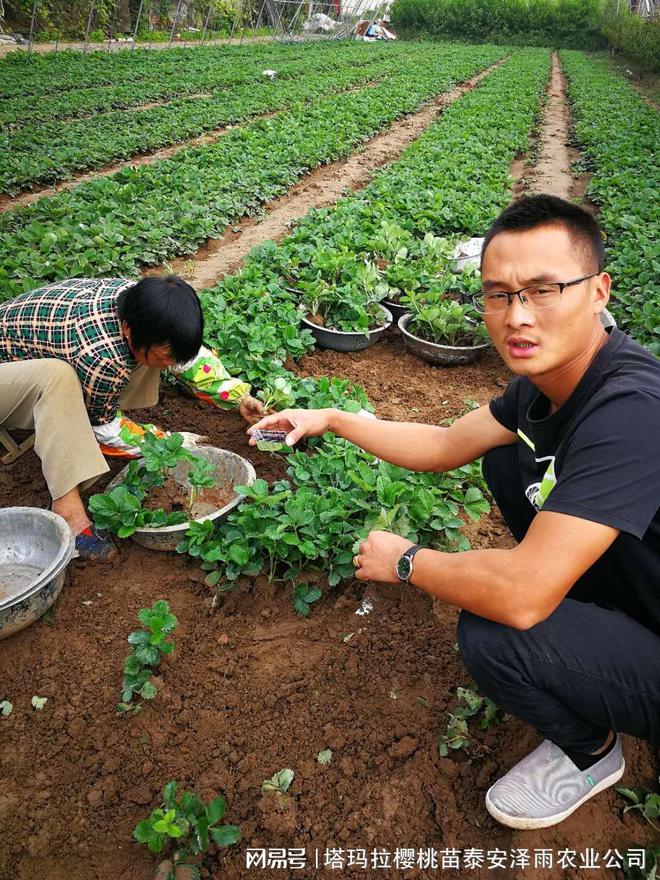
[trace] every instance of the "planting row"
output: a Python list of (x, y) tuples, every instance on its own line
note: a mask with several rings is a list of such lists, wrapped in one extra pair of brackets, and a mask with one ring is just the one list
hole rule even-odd
[(250, 56), (237, 49), (236, 55), (208, 56), (201, 49), (201, 58), (193, 57), (183, 60), (176, 54), (177, 63), (163, 70), (144, 68), (150, 73), (135, 81), (104, 86), (83, 88), (39, 96), (30, 95), (0, 100), (0, 125), (16, 127), (31, 126), (61, 119), (69, 120), (95, 113), (127, 108), (189, 95), (210, 93), (248, 83), (258, 84), (268, 79), (264, 73), (264, 69), (275, 69), (278, 80), (300, 77), (311, 72), (327, 71), (350, 64), (360, 65), (398, 58), (402, 53), (400, 47), (367, 47), (359, 43), (344, 45), (338, 50), (331, 53), (327, 44), (307, 44), (296, 51), (284, 46), (279, 53), (265, 56), (254, 48)]
[(397, 75), (372, 88), (321, 99), (277, 117), (258, 121), (228, 134), (212, 145), (182, 150), (171, 159), (146, 166), (130, 168), (29, 206), (0, 215), (0, 299), (5, 299), (49, 281), (72, 276), (93, 277), (136, 274), (140, 264), (157, 264), (171, 256), (190, 253), (207, 238), (217, 234), (244, 214), (255, 213), (262, 204), (284, 192), (306, 170), (349, 154), (360, 144), (399, 117), (418, 108), (426, 100), (502, 57), (502, 50), (492, 46), (472, 47), (449, 46), (436, 48), (421, 65), (417, 59), (400, 65)]
[(393, 164), (376, 176), (366, 189), (339, 201), (333, 208), (312, 212), (279, 247), (269, 242), (251, 252), (241, 273), (228, 277), (204, 296), (207, 340), (221, 352), (229, 369), (260, 385), (282, 370), (286, 357), (298, 357), (310, 344), (310, 331), (298, 329), (305, 314), (326, 328), (364, 333), (383, 321), (380, 301), (405, 306), (415, 314), (411, 330), (435, 341), (440, 337), (452, 344), (483, 339), (483, 328), (464, 296), (478, 289), (477, 272), (452, 272), (454, 243), (439, 236), (481, 234), (510, 199), (509, 165), (516, 154), (525, 150), (549, 71), (549, 56), (540, 49), (516, 53), (474, 90), (458, 100)]
[[(431, 189), (436, 184), (427, 177), (452, 155), (437, 156), (439, 142), (451, 150), (460, 131), (452, 132), (453, 119), (474, 119), (476, 91), (453, 106), (453, 116), (434, 125), (400, 162), (384, 171), (362, 195), (344, 200), (335, 210), (315, 213), (280, 248), (270, 243), (256, 250), (244, 271), (228, 279), (206, 295), (207, 332), (236, 370), (262, 386), (264, 404), (279, 409), (294, 405), (313, 408), (333, 405), (355, 410), (367, 404), (362, 392), (336, 380), (299, 379), (287, 373), (283, 365), (286, 356), (298, 357), (311, 346), (310, 332), (299, 328), (301, 316), (313, 306), (300, 304), (314, 287), (325, 286), (342, 316), (336, 322), (348, 321), (393, 290), (385, 280), (390, 266), (407, 263), (428, 295), (439, 286), (438, 264), (447, 265), (448, 244), (430, 233), (420, 218), (429, 214), (410, 211), (408, 228), (385, 220), (380, 212), (357, 240), (351, 211), (371, 204), (387, 205), (386, 193), (375, 191), (388, 180), (410, 190), (399, 190), (399, 208), (415, 195), (419, 179)], [(217, 527), (211, 522), (192, 523), (179, 550), (200, 559), (209, 585), (229, 590), (240, 576), (266, 572), (268, 576), (293, 582), (293, 601), (299, 613), (308, 613), (310, 604), (321, 595), (319, 588), (298, 581), (303, 572), (316, 569), (325, 573), (330, 587), (353, 575), (352, 558), (357, 545), (371, 529), (389, 529), (418, 543), (461, 550), (468, 546), (460, 531), (463, 514), (476, 519), (487, 509), (478, 466), (472, 465), (444, 475), (412, 473), (380, 461), (342, 440), (328, 436), (309, 442), (310, 450), (291, 453), (287, 479), (270, 487), (262, 479), (238, 489), (245, 502)], [(486, 80), (474, 131), (492, 131), (488, 112), (511, 110), (510, 128), (500, 132), (503, 191), (508, 187), (507, 169), (513, 153), (524, 148), (548, 71), (547, 53), (519, 53)], [(129, 483), (89, 502), (97, 524), (125, 536), (151, 522), (154, 512), (144, 510), (144, 486), (137, 493)], [(342, 240), (331, 243), (322, 236), (332, 229)], [(350, 227), (341, 231), (342, 216)], [(493, 181), (498, 162), (490, 168)]]
[(562, 62), (569, 78), (569, 93), (575, 120), (575, 136), (583, 151), (583, 167), (592, 172), (587, 193), (599, 208), (602, 225), (607, 235), (606, 245), (613, 282), (614, 298), (612, 310), (619, 323), (656, 355), (660, 356), (660, 243), (658, 217), (658, 205), (660, 201), (660, 160), (657, 153), (660, 140), (660, 114), (643, 101), (623, 78), (612, 73), (605, 63), (588, 59), (580, 53), (562, 52)]
[(208, 98), (180, 99), (163, 106), (129, 112), (118, 111), (66, 124), (56, 123), (40, 127), (26, 127), (13, 134), (0, 135), (0, 191), (13, 193), (26, 186), (70, 178), (77, 171), (97, 167), (171, 144), (180, 142), (224, 125), (238, 122), (262, 113), (281, 110), (297, 102), (303, 102), (351, 87), (362, 85), (386, 73), (389, 66), (380, 61), (362, 66), (338, 64), (333, 71), (316, 72), (306, 67), (296, 79), (250, 83)]
[[(189, 71), (196, 71), (202, 76), (216, 70), (220, 73), (238, 73), (241, 66), (277, 60), (283, 62), (317, 54), (328, 54), (319, 45), (310, 43), (305, 45), (259, 44), (240, 46), (185, 48), (175, 48), (153, 53), (147, 49), (114, 53), (96, 52), (85, 55), (75, 52), (51, 53), (44, 55), (17, 53), (11, 55), (0, 63), (0, 98), (43, 95), (103, 86), (114, 87), (146, 80), (172, 79)], [(344, 46), (337, 44), (335, 50), (341, 55), (347, 50)], [(356, 44), (350, 44), (348, 51), (356, 51)], [(366, 55), (369, 47), (362, 47)]]
[[(442, 475), (413, 472), (385, 463), (347, 442), (329, 435), (309, 443), (310, 449), (290, 454), (289, 480), (276, 481), (271, 487), (263, 480), (233, 488), (245, 501), (219, 525), (210, 520), (191, 521), (178, 550), (200, 560), (210, 587), (222, 582), (221, 589), (231, 589), (240, 575), (266, 572), (269, 578), (297, 582), (303, 572), (322, 571), (331, 587), (354, 576), (353, 556), (371, 529), (386, 529), (421, 544), (452, 550), (470, 548), (460, 530), (464, 524), (462, 513), (475, 520), (490, 509), (484, 496), (479, 464), (472, 464)], [(132, 462), (124, 482), (106, 494), (92, 496), (89, 507), (96, 524), (122, 537), (155, 525), (171, 525), (192, 520), (192, 500), (187, 512), (170, 513), (160, 508), (153, 510), (152, 493), (162, 488), (174, 468), (182, 461), (190, 462), (189, 482), (194, 497), (215, 483), (207, 462), (183, 448), (181, 434), (159, 439), (148, 437), (144, 461)], [(321, 595), (317, 587), (313, 599), (307, 585), (294, 590), (292, 598), (298, 613), (309, 614), (309, 604)], [(126, 685), (124, 704), (148, 682), (149, 672), (133, 666), (132, 673), (139, 676)], [(312, 393), (313, 404), (325, 395)]]

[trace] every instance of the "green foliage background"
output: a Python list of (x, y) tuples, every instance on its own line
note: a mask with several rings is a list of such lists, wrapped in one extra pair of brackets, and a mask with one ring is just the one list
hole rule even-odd
[(622, 2), (618, 16), (616, 10), (616, 0), (608, 0), (604, 9), (602, 29), (611, 45), (639, 63), (647, 70), (660, 74), (660, 16), (648, 20), (631, 13)]
[(601, 0), (396, 0), (392, 10), (392, 25), (403, 35), (422, 35), (463, 40), (471, 42), (495, 42), (503, 44), (549, 46), (586, 49), (603, 47), (605, 43), (600, 27), (601, 15)]
[[(39, 0), (35, 28), (36, 39), (44, 40), (58, 37), (78, 39), (84, 36), (92, 0)], [(111, 29), (113, 17), (116, 34), (132, 34), (136, 24), (141, 0), (96, 0), (91, 29), (91, 40), (102, 40)], [(190, 0), (186, 5), (186, 14), (180, 14), (178, 25), (203, 28), (208, 10), (212, 7), (207, 28), (212, 31), (230, 31), (234, 22), (236, 11), (235, 0)], [(176, 10), (176, 0), (144, 0), (140, 21), (140, 33), (146, 38), (152, 30), (156, 42), (160, 34), (163, 38), (168, 36)], [(5, 20), (22, 32), (28, 32), (30, 25), (33, 0), (5, 0)], [(254, 2), (250, 1), (242, 5), (243, 24), (249, 24), (253, 15)]]

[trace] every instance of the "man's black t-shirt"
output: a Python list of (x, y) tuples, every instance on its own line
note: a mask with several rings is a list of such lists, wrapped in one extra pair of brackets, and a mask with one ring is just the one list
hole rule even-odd
[[(550, 415), (550, 401), (525, 377), (515, 377), (502, 396), (490, 402), (490, 411), (497, 421), (509, 430), (518, 434), (518, 457), (521, 480), (528, 500), (535, 510), (553, 511), (612, 526), (621, 533), (595, 564), (581, 577), (569, 594), (573, 597), (620, 609), (660, 635), (660, 361), (615, 327), (565, 404)], [(539, 560), (540, 565), (552, 565), (552, 559)]]

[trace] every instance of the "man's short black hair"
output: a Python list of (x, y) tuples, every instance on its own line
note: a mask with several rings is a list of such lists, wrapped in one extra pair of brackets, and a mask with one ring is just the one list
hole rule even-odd
[(481, 261), (489, 243), (498, 233), (506, 231), (524, 231), (543, 226), (559, 226), (566, 229), (573, 242), (574, 246), (582, 252), (588, 261), (585, 270), (603, 272), (605, 259), (603, 240), (600, 228), (595, 219), (584, 209), (559, 197), (544, 194), (523, 197), (509, 205), (496, 219), (487, 231), (482, 250)]
[(177, 364), (185, 363), (196, 356), (202, 344), (204, 323), (200, 301), (194, 289), (185, 281), (173, 274), (166, 277), (145, 277), (133, 286), (121, 292), (118, 298), (118, 309), (121, 322), (126, 320), (131, 332), (131, 344), (134, 349), (148, 351), (152, 346), (167, 344)]

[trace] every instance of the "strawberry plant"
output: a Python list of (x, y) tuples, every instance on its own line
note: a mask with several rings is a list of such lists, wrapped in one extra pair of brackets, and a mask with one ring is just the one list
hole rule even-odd
[(459, 687), (456, 692), (459, 704), (449, 716), (446, 732), (439, 736), (439, 753), (441, 757), (447, 757), (450, 750), (469, 749), (472, 744), (473, 740), (468, 727), (468, 720), (482, 712), (479, 728), (484, 731), (497, 722), (496, 712), (497, 708), (491, 699), (479, 694), (472, 689)]
[[(7, 297), (63, 276), (135, 275), (140, 265), (159, 264), (170, 256), (194, 252), (201, 243), (244, 215), (257, 212), (264, 203), (284, 192), (301, 174), (318, 165), (350, 154), (358, 145), (403, 114), (414, 111), (422, 102), (501, 56), (503, 50), (492, 47), (441, 46), (401, 60), (395, 72), (374, 87), (316, 99), (281, 116), (259, 120), (246, 127), (229, 132), (215, 143), (184, 149), (168, 160), (126, 169), (0, 216), (0, 297)], [(55, 235), (55, 241), (45, 241), (46, 232)], [(190, 206), (186, 213), (179, 210), (182, 202)]]
[(607, 268), (613, 278), (613, 298), (609, 307), (618, 323), (654, 354), (660, 357), (660, 282), (657, 277), (660, 260), (660, 242), (657, 235), (657, 208), (660, 189), (660, 165), (657, 148), (660, 137), (660, 119), (656, 110), (646, 104), (624, 78), (612, 72), (605, 62), (591, 59), (578, 52), (561, 52), (561, 60), (569, 79), (569, 94), (575, 120), (575, 139), (582, 149), (581, 167), (590, 171), (587, 194), (599, 208), (599, 218), (606, 235)]
[(291, 407), (295, 401), (292, 385), (284, 376), (278, 376), (273, 379), (267, 387), (258, 392), (258, 398), (263, 401), (265, 410), (282, 410)]
[(226, 802), (221, 796), (216, 797), (206, 804), (192, 791), (185, 791), (177, 798), (178, 783), (170, 780), (164, 787), (162, 805), (153, 811), (149, 817), (139, 822), (134, 829), (133, 836), (138, 842), (146, 845), (151, 853), (160, 854), (167, 847), (172, 850), (171, 869), (167, 875), (167, 880), (174, 880), (176, 867), (188, 866), (190, 880), (199, 880), (200, 876), (197, 857), (208, 852), (211, 845), (226, 847), (238, 843), (241, 838), (240, 829), (236, 825), (219, 824), (224, 817), (226, 810)]
[(473, 306), (466, 304), (431, 296), (427, 293), (424, 298), (408, 298), (412, 318), (407, 328), (412, 334), (430, 342), (454, 346), (463, 346), (476, 345), (488, 341), (489, 337), (487, 330)]
[[(181, 434), (174, 433), (160, 438), (147, 431), (141, 443), (142, 459), (129, 462), (127, 473), (123, 483), (109, 492), (92, 496), (89, 501), (89, 509), (96, 524), (123, 538), (129, 537), (138, 529), (166, 526), (184, 523), (192, 518), (192, 508), (202, 490), (213, 486), (215, 482), (215, 467), (200, 456), (196, 455), (183, 446), (184, 439)], [(189, 464), (186, 478), (191, 487), (186, 510), (167, 513), (162, 509), (152, 510), (144, 506), (150, 491), (163, 485), (169, 473), (181, 463)]]
[[(330, 587), (355, 574), (352, 562), (355, 540), (363, 540), (371, 529), (387, 528), (418, 543), (450, 549), (469, 549), (469, 544), (460, 531), (464, 523), (459, 514), (462, 509), (474, 520), (490, 509), (484, 496), (478, 466), (471, 465), (443, 475), (410, 472), (379, 460), (345, 441), (327, 436), (313, 446), (311, 454), (298, 451), (290, 454), (289, 479), (277, 481), (270, 487), (263, 479), (235, 489), (246, 501), (214, 529), (211, 524), (193, 524), (177, 549), (201, 560), (209, 586), (215, 586), (223, 577), (225, 590), (242, 575), (253, 575), (265, 570), (269, 578), (295, 581), (303, 571), (325, 571)], [(305, 612), (313, 595), (300, 588), (294, 596), (299, 614)]]
[(146, 700), (152, 700), (157, 694), (157, 689), (151, 680), (155, 669), (159, 667), (163, 656), (171, 654), (176, 646), (167, 638), (177, 625), (177, 618), (170, 612), (168, 602), (160, 599), (150, 608), (142, 608), (137, 617), (144, 627), (129, 634), (128, 641), (133, 649), (126, 659), (124, 665), (124, 679), (121, 700), (117, 708), (120, 713), (129, 712), (135, 714), (141, 710), (142, 703), (132, 702), (136, 696)]
[(318, 587), (305, 583), (299, 583), (293, 585), (292, 603), (297, 614), (304, 617), (308, 617), (311, 610), (311, 605), (321, 597), (322, 593)]
[(293, 781), (295, 774), (293, 770), (287, 768), (277, 772), (271, 777), (262, 783), (262, 790), (264, 793), (271, 792), (278, 792), (283, 794), (288, 791)]
[(656, 832), (660, 833), (660, 823), (656, 822), (660, 817), (660, 792), (652, 792), (643, 788), (638, 788), (632, 789), (621, 786), (615, 786), (615, 790), (630, 803), (623, 810), (623, 814), (633, 811), (638, 811)]

